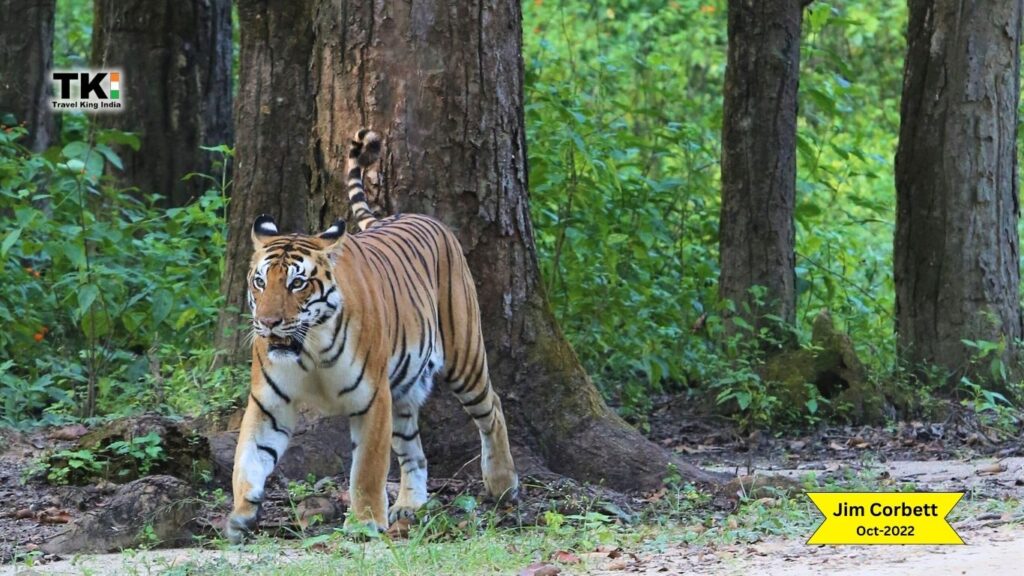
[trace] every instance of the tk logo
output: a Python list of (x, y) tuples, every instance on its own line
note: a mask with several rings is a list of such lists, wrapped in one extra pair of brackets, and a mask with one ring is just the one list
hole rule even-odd
[(56, 70), (51, 73), (55, 97), (52, 101), (52, 108), (56, 111), (79, 110), (102, 111), (120, 111), (123, 107), (121, 83), (121, 72), (109, 70)]

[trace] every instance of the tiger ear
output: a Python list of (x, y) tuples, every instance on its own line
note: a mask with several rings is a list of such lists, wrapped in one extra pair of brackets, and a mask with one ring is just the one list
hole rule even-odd
[(331, 241), (337, 240), (345, 234), (346, 228), (346, 222), (342, 219), (337, 219), (333, 224), (317, 236), (321, 239)]
[(271, 237), (279, 235), (279, 231), (277, 226), (272, 217), (264, 214), (257, 217), (252, 228), (252, 240), (255, 247), (259, 247)]
[(337, 219), (334, 223), (317, 236), (322, 242), (322, 243), (329, 259), (333, 265), (338, 257), (343, 238), (346, 232), (346, 225), (345, 221), (341, 219)]

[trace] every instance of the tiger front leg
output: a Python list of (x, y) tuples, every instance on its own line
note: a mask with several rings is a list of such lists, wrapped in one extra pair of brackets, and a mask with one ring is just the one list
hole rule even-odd
[(350, 492), (351, 510), (355, 519), (377, 530), (385, 530), (388, 525), (387, 513), (388, 503), (386, 485), (390, 462), (390, 445), (392, 430), (390, 390), (386, 381), (382, 381), (371, 394), (366, 406), (350, 414), (350, 428), (353, 445), (353, 458), (350, 476)]
[(226, 535), (231, 543), (238, 543), (256, 527), (266, 480), (287, 448), (297, 413), (291, 403), (275, 395), (253, 391), (250, 395), (248, 405), (242, 422), (236, 449), (232, 476), (233, 498), (233, 509), (226, 524)]

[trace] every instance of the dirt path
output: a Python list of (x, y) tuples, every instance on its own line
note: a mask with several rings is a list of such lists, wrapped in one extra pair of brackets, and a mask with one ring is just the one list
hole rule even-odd
[[(1021, 563), (1024, 559), (1024, 528), (1017, 526), (962, 532), (966, 546), (806, 546), (802, 540), (786, 539), (771, 539), (752, 545), (730, 546), (701, 550), (684, 547), (675, 548), (631, 562), (625, 568), (625, 573), (651, 575), (677, 574), (683, 576), (693, 576), (709, 574), (735, 576), (754, 574), (777, 576), (840, 576), (869, 574), (873, 576), (905, 576), (909, 574), (926, 574), (930, 576), (955, 575), (982, 575), (1019, 573)], [(602, 575), (623, 574), (623, 570), (596, 569), (587, 573)]]
[[(875, 576), (904, 576), (908, 574), (925, 574), (929, 576), (1010, 574), (1017, 573), (1024, 556), (1024, 526), (1006, 526), (961, 532), (966, 546), (844, 546), (840, 547), (806, 546), (802, 539), (771, 539), (752, 545), (740, 545), (711, 548), (674, 547), (658, 554), (639, 555), (639, 559), (617, 564), (612, 570), (596, 566), (585, 569), (575, 567), (565, 570), (563, 574), (619, 575), (623, 574), (696, 576), (701, 575), (745, 576), (751, 574), (778, 576), (842, 576), (868, 574)], [(5, 567), (9, 574), (77, 575), (85, 573), (102, 576), (130, 573), (159, 573), (177, 566), (212, 562), (244, 566), (248, 557), (245, 552), (187, 549), (141, 551), (131, 555), (87, 555), (30, 568)], [(289, 549), (278, 559), (282, 564), (295, 559), (299, 553)]]

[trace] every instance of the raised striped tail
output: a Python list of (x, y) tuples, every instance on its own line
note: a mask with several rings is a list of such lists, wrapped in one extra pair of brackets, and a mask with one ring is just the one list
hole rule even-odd
[(364, 230), (377, 220), (370, 208), (365, 193), (363, 178), (363, 171), (378, 160), (381, 147), (381, 138), (376, 132), (363, 128), (357, 132), (351, 144), (346, 165), (347, 175), (347, 191), (351, 211), (360, 231)]

